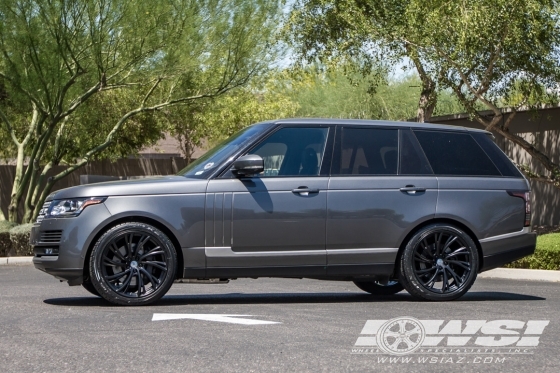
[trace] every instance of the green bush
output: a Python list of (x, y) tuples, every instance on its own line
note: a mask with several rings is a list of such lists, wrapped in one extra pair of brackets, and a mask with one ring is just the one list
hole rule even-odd
[(17, 225), (11, 222), (5, 221), (0, 221), (0, 257), (3, 257), (7, 256), (12, 246), (10, 238), (9, 230)]
[(560, 270), (560, 233), (552, 233), (543, 235), (537, 237), (537, 244), (535, 252), (533, 255), (526, 257), (506, 265), (506, 267), (513, 268), (539, 269), (552, 270)]
[(10, 239), (12, 244), (12, 248), (10, 252), (9, 251), (9, 256), (32, 256), (33, 252), (32, 247), (29, 242), (30, 238), (30, 234), (33, 224), (24, 224), (14, 227), (9, 231)]

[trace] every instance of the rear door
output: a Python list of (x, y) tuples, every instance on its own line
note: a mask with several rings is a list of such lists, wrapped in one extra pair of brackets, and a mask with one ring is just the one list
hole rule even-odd
[(411, 227), (434, 217), (437, 198), (437, 180), (410, 130), (375, 126), (339, 126), (336, 133), (331, 174), (327, 198), (327, 252), (328, 270), (330, 274), (350, 274), (357, 270), (372, 270), (378, 273), (392, 270), (398, 249), (400, 244)]

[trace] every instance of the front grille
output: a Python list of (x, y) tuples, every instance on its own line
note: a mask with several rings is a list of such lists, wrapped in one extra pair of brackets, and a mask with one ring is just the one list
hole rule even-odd
[(39, 223), (43, 220), (52, 202), (53, 201), (49, 201), (44, 203), (37, 217), (36, 222)]
[(40, 239), (39, 241), (43, 243), (59, 243), (61, 239), (62, 234), (62, 230), (52, 230), (48, 231), (45, 231), (41, 233)]

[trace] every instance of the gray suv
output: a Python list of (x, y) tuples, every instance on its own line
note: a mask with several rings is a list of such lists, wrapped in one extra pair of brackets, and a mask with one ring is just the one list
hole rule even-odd
[(291, 119), (259, 123), (244, 129), (211, 150), (174, 176), (85, 185), (56, 191), (47, 198), (31, 234), (36, 268), (120, 305), (143, 305), (156, 301), (166, 293), (176, 279), (194, 281), (221, 282), (242, 277), (282, 277), (353, 281), (361, 290), (378, 295), (393, 294), (405, 289), (415, 298), (436, 301), (457, 299), (473, 285), (478, 272), (494, 268), (535, 252), (536, 236), (530, 230), (530, 188), (528, 182), (508, 158), (494, 143), (489, 132), (450, 126), (379, 121), (305, 119)]

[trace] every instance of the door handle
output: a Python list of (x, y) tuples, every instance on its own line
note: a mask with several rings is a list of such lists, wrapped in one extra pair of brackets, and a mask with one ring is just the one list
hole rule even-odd
[(404, 192), (412, 195), (417, 193), (418, 192), (425, 192), (426, 190), (426, 188), (420, 187), (416, 187), (413, 185), (406, 185), (408, 186), (398, 189), (402, 192)]
[(313, 188), (309, 188), (305, 186), (301, 186), (296, 189), (293, 189), (292, 192), (295, 193), (299, 194), (303, 196), (307, 196), (311, 193), (318, 193), (319, 191), (319, 189)]

